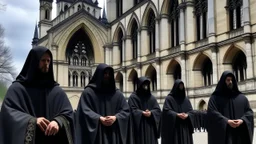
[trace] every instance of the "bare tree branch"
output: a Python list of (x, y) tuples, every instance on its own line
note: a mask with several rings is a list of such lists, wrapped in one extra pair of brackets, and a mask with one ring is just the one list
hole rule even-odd
[(0, 81), (7, 82), (12, 82), (16, 75), (15, 70), (13, 64), (11, 52), (9, 47), (5, 46), (4, 41), (4, 30), (1, 24), (0, 27)]

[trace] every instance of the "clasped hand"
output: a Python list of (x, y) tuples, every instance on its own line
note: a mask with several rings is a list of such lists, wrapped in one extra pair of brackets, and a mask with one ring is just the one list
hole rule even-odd
[(39, 117), (41, 118), (37, 118), (37, 124), (42, 131), (45, 132), (45, 135), (48, 136), (54, 135), (58, 133), (59, 129), (58, 123), (55, 121), (51, 121), (51, 122), (45, 118), (43, 117)]
[(149, 111), (148, 109), (144, 111), (142, 111), (142, 114), (146, 117), (150, 117), (151, 115), (151, 111)]
[(243, 122), (243, 120), (239, 119), (237, 120), (228, 120), (228, 124), (233, 128), (239, 127)]
[(100, 122), (105, 126), (109, 126), (113, 125), (113, 124), (116, 120), (116, 116), (107, 116), (105, 117), (100, 117)]
[(182, 119), (185, 120), (188, 116), (188, 114), (184, 113), (178, 113), (177, 116)]

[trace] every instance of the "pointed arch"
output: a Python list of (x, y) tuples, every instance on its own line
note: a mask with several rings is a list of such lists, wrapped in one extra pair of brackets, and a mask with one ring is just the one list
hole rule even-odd
[(73, 95), (69, 97), (68, 98), (74, 110), (75, 109), (76, 109), (79, 102), (80, 97), (77, 95)]
[(233, 59), (235, 56), (237, 52), (241, 51), (245, 54), (246, 53), (244, 49), (238, 46), (239, 45), (232, 44), (228, 49), (225, 54), (223, 58), (223, 64), (231, 64), (233, 60)]
[(175, 69), (174, 69), (176, 65), (180, 65), (180, 62), (178, 60), (174, 59), (172, 59), (169, 63), (167, 67), (166, 72), (168, 74), (173, 74)]
[(178, 61), (174, 59), (170, 61), (167, 67), (166, 72), (166, 79), (164, 80), (166, 84), (166, 89), (171, 89), (173, 84), (175, 83), (175, 80), (183, 78), (181, 77), (182, 73), (181, 75), (181, 69), (180, 62), (178, 62)]
[(206, 102), (202, 99), (202, 101), (201, 99), (198, 105), (198, 109), (202, 111), (203, 111), (207, 110), (207, 106)]
[[(172, 0), (164, 0), (161, 7), (160, 12), (161, 15), (165, 15), (165, 14), (169, 15), (170, 6), (170, 2), (174, 1)], [(177, 0), (179, 5), (180, 4), (182, 3), (182, 0)]]
[(225, 69), (232, 71), (234, 71), (233, 72), (235, 76), (237, 81), (243, 81), (247, 79), (247, 64), (246, 55), (244, 51), (238, 47), (234, 45), (231, 45), (231, 46), (226, 52), (223, 59), (223, 64), (225, 65)]
[(126, 31), (124, 25), (120, 22), (119, 22), (114, 33), (112, 42), (117, 42), (118, 40), (118, 36), (120, 29), (125, 37), (126, 35)]
[(209, 58), (211, 60), (209, 55), (205, 53), (199, 53), (194, 61), (193, 65), (193, 69), (194, 71), (197, 70), (201, 70), (203, 64), (205, 59)]
[(128, 83), (130, 90), (131, 91), (135, 91), (137, 89), (137, 85), (138, 75), (136, 70), (134, 69), (132, 69), (128, 77)]
[(147, 26), (147, 24), (150, 12), (153, 11), (156, 18), (159, 16), (157, 9), (155, 5), (152, 1), (149, 1), (145, 10), (142, 17), (141, 26)]
[(213, 79), (213, 69), (212, 62), (210, 58), (207, 54), (203, 53), (199, 53), (196, 58), (193, 65), (193, 71), (195, 80), (197, 81), (195, 85), (198, 87), (204, 86), (208, 86), (212, 85)]
[(131, 17), (128, 23), (127, 28), (127, 35), (131, 35), (132, 25), (133, 27), (134, 22), (136, 22), (139, 29), (140, 25), (139, 19), (135, 12), (133, 12)]
[(121, 91), (125, 90), (123, 88), (123, 74), (120, 72), (119, 71), (116, 75), (116, 79), (115, 77), (116, 81), (116, 84), (117, 86), (120, 90)]
[(87, 34), (91, 41), (92, 42), (93, 50), (96, 51), (94, 54), (95, 63), (102, 63), (104, 60), (104, 53), (102, 47), (106, 42), (107, 40), (107, 35), (101, 26), (95, 26), (92, 22), (85, 18), (83, 18), (79, 21), (77, 21), (73, 23), (73, 24), (66, 27), (62, 27), (61, 30), (63, 30), (63, 32), (62, 36), (57, 39), (56, 42), (56, 43), (59, 47), (59, 59), (61, 60), (65, 60), (66, 56), (65, 54), (68, 43), (71, 38), (79, 29), (83, 29), (86, 34)]
[(154, 69), (153, 65), (149, 65), (146, 71), (145, 76), (149, 78), (151, 82), (151, 85), (150, 86), (152, 91), (156, 91), (157, 89), (157, 72), (155, 68)]

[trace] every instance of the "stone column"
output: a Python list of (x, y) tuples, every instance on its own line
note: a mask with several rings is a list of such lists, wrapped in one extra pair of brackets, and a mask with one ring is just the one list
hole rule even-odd
[(157, 76), (156, 74), (157, 80), (157, 95), (156, 96), (158, 100), (161, 100), (161, 63), (160, 58), (156, 58), (155, 60), (156, 66), (156, 70)]
[(126, 45), (125, 43), (126, 41), (126, 37), (123, 37), (122, 40), (122, 66), (125, 66), (126, 64), (126, 47), (125, 49)]
[(129, 35), (126, 36), (125, 45), (125, 60), (128, 61), (133, 59), (133, 49), (132, 45), (131, 36)]
[(193, 11), (194, 11), (194, 2), (191, 0), (187, 1), (186, 2), (186, 13), (185, 18), (186, 22), (185, 27), (186, 27), (185, 31), (186, 35), (185, 34), (186, 41), (187, 43), (191, 43), (195, 41), (196, 37), (195, 36), (195, 31), (196, 33), (195, 28), (196, 28), (194, 20), (195, 18)]
[(213, 72), (212, 77), (212, 84), (217, 84), (218, 82), (218, 61), (217, 54), (218, 50), (217, 47), (213, 46), (211, 49), (212, 53), (211, 58), (212, 56), (212, 68)]
[(138, 62), (137, 65), (137, 72), (138, 78), (142, 76), (141, 71), (141, 63)]
[(138, 32), (137, 38), (138, 36), (137, 49), (137, 62), (141, 62), (141, 29), (139, 28), (137, 32)]
[(252, 52), (252, 48), (251, 37), (249, 36), (245, 37), (244, 36), (246, 54), (247, 68), (247, 79), (252, 79), (254, 76), (253, 69), (253, 65)]
[(169, 31), (170, 31), (168, 20), (168, 15), (163, 15), (165, 14), (161, 15), (160, 28), (159, 33), (159, 37), (162, 38), (158, 41), (160, 42), (159, 47), (160, 51), (164, 49), (166, 49), (170, 47), (169, 41), (170, 41)]
[(105, 58), (105, 63), (109, 65), (112, 65), (112, 60), (111, 62), (112, 57), (112, 53), (111, 52), (113, 48), (112, 44), (107, 44), (103, 46), (103, 47), (105, 51), (104, 50), (105, 54), (104, 56)]
[(156, 50), (155, 57), (159, 57), (160, 45), (160, 35), (159, 30), (160, 28), (159, 27), (160, 17), (159, 17), (155, 19), (155, 48)]
[(114, 59), (113, 63), (111, 64), (115, 65), (118, 65), (120, 62), (120, 52), (119, 47), (117, 43), (114, 43), (113, 45), (113, 49), (112, 56)]
[(104, 46), (104, 51), (105, 49), (104, 53), (104, 57), (105, 59), (104, 60), (106, 64), (110, 65), (110, 49), (106, 46)]
[(186, 56), (187, 55), (183, 54), (181, 56), (181, 78), (184, 83), (185, 86), (187, 86), (187, 81), (188, 83), (186, 72)]
[(211, 36), (215, 36), (216, 32), (215, 27), (215, 10), (214, 12), (215, 8), (215, 0), (208, 0), (208, 10), (207, 12), (208, 16), (207, 14), (208, 18), (208, 34), (209, 38)]
[(124, 67), (122, 68), (123, 80), (123, 92), (126, 98), (127, 96), (127, 74), (126, 67)]
[(78, 87), (79, 87), (83, 86), (81, 84), (81, 73), (78, 73)]
[(184, 51), (185, 49), (185, 3), (181, 3), (179, 7), (180, 7), (180, 12), (179, 27), (179, 35), (180, 45), (181, 51)]
[(250, 4), (249, 0), (243, 0), (243, 21), (244, 29), (244, 33), (250, 33), (251, 32), (251, 28), (250, 23), (251, 23), (250, 18), (250, 6), (249, 2)]

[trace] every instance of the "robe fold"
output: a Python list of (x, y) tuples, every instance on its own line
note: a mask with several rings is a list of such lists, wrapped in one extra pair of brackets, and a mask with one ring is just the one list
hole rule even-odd
[[(161, 143), (164, 144), (193, 144), (193, 139), (192, 135), (194, 131), (193, 122), (194, 124), (194, 114), (191, 103), (185, 94), (185, 88), (180, 92), (179, 88), (179, 84), (184, 82), (180, 80), (176, 80), (172, 90), (170, 94), (166, 97), (163, 108), (162, 114)], [(179, 113), (184, 113), (188, 114), (188, 117), (184, 120), (183, 120), (176, 115)]]
[[(161, 110), (157, 101), (155, 97), (151, 94), (150, 90), (146, 91), (145, 93), (142, 89), (142, 84), (150, 81), (146, 78), (144, 77), (140, 77), (138, 81), (138, 87), (136, 92), (132, 93), (130, 97), (129, 98), (128, 103), (130, 107), (131, 111), (133, 128), (134, 134), (134, 138), (135, 144), (156, 144), (158, 143), (158, 139), (160, 136), (160, 126), (161, 114)], [(150, 117), (145, 117), (142, 113), (142, 111), (148, 110), (147, 109), (152, 112)]]
[[(73, 116), (73, 111), (70, 103), (65, 93), (58, 85), (53, 79), (53, 75), (52, 58), (51, 52), (46, 48), (42, 47), (37, 47), (32, 49), (29, 54), (24, 66), (20, 74), (17, 78), (15, 82), (9, 87), (2, 105), (0, 116), (0, 144), (54, 144), (58, 143), (65, 144), (73, 144), (74, 137)], [(46, 136), (36, 124), (36, 122), (38, 117), (44, 117), (50, 121), (54, 120), (58, 123), (59, 127), (59, 131), (56, 135), (52, 136)], [(49, 72), (43, 76), (38, 70), (39, 61), (42, 55), (47, 52), (51, 55), (51, 63), (49, 67)]]
[[(209, 144), (252, 144), (253, 139), (254, 125), (254, 121), (253, 112), (249, 104), (248, 100), (238, 89), (237, 83), (234, 76), (231, 72), (225, 71), (222, 75), (220, 80), (214, 92), (210, 98), (208, 105), (207, 114), (207, 119), (208, 141)], [(241, 119), (243, 120), (243, 124), (236, 128), (232, 128), (228, 123), (228, 120), (236, 120)], [(228, 76), (232, 77), (233, 86), (232, 90), (228, 89), (225, 81)]]
[[(113, 69), (105, 64), (99, 64), (92, 79), (89, 84), (85, 89), (82, 94), (80, 98), (76, 114), (76, 118), (77, 144), (127, 144), (128, 129), (129, 119), (130, 113), (128, 103), (123, 95), (120, 90), (116, 89), (115, 85)], [(111, 82), (106, 90), (102, 85), (103, 76), (106, 69), (111, 69)], [(106, 116), (116, 116), (116, 120), (112, 126), (104, 126), (100, 121), (101, 116), (105, 117)]]

